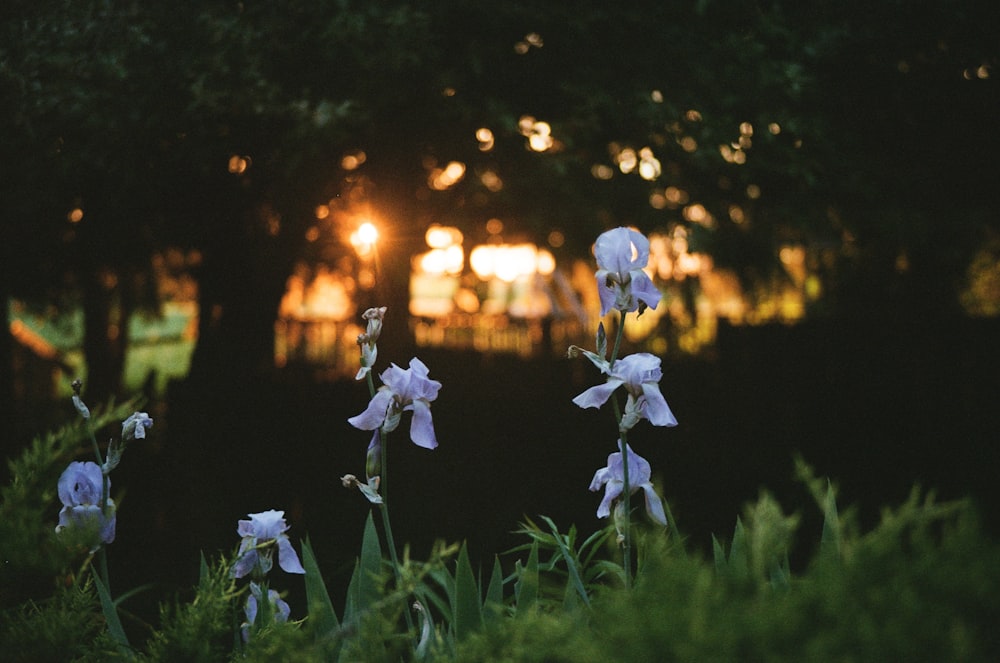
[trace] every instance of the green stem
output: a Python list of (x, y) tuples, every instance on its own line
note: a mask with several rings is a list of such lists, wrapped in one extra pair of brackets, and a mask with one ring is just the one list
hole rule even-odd
[[(91, 421), (88, 417), (86, 420), (86, 426), (96, 459), (97, 464), (102, 470), (102, 485), (100, 503), (100, 510), (103, 517), (107, 518), (107, 507), (110, 483), (109, 478), (103, 471), (105, 462), (96, 439)], [(105, 543), (101, 542), (98, 552), (98, 564), (96, 571), (99, 575), (106, 589), (111, 593)]]
[[(622, 416), (620, 403), (616, 397), (612, 395), (613, 410), (620, 440), (620, 449), (623, 465), (623, 505), (625, 517), (625, 528), (623, 534), (623, 559), (624, 581), (627, 590), (631, 585), (631, 513), (630, 496), (631, 492), (627, 448), (627, 433), (621, 430), (621, 424)], [(609, 375), (618, 356), (625, 326), (626, 315), (625, 311), (620, 311), (620, 317), (608, 369)]]
[[(388, 434), (379, 429), (381, 452), (381, 476), (380, 487), (383, 502), (378, 506), (382, 519), (386, 542), (390, 557), (397, 585), (402, 588), (403, 578), (392, 531), (388, 508), (388, 497), (386, 489)], [(403, 610), (408, 629), (413, 631), (414, 625), (408, 608)]]
[[(381, 457), (380, 461), (381, 467), (379, 489), (383, 500), (379, 508), (381, 514), (386, 541), (397, 584), (402, 585), (402, 574), (397, 554), (388, 511), (388, 482), (387, 478), (388, 458), (388, 434), (380, 427), (378, 431)], [(374, 398), (376, 391), (371, 369), (366, 373), (366, 379), (369, 389), (370, 397)], [(408, 608), (403, 610), (408, 629), (413, 630), (414, 625)]]

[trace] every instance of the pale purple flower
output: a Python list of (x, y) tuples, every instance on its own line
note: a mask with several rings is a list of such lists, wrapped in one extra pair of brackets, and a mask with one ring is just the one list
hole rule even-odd
[(277, 591), (271, 589), (267, 589), (267, 596), (266, 600), (262, 589), (256, 582), (250, 582), (250, 590), (244, 610), (246, 619), (241, 628), (242, 637), (244, 642), (249, 642), (250, 628), (256, 623), (259, 603), (265, 600), (270, 604), (274, 623), (286, 623), (290, 615), (290, 606), (282, 599)]
[[(651, 482), (651, 469), (649, 463), (626, 445), (626, 449), (628, 456), (630, 493), (633, 494), (640, 489), (644, 491), (646, 510), (650, 517), (665, 527), (667, 523), (662, 501)], [(597, 510), (597, 517), (604, 518), (610, 516), (612, 503), (620, 498), (624, 490), (624, 466), (622, 460), (622, 455), (619, 451), (608, 455), (607, 466), (598, 470), (595, 474), (590, 486), (590, 491), (597, 491), (604, 487), (604, 496)], [(621, 444), (619, 439), (619, 449)]]
[[(641, 418), (647, 419), (655, 426), (676, 426), (677, 421), (660, 391), (658, 383), (662, 376), (661, 359), (649, 353), (636, 353), (617, 360), (610, 368), (610, 372), (606, 383), (592, 387), (574, 398), (573, 402), (582, 408), (598, 408), (606, 402), (618, 387), (624, 385), (629, 395), (622, 418), (621, 429), (628, 430)], [(608, 368), (601, 368), (607, 374)]]
[(144, 439), (146, 436), (146, 430), (153, 426), (153, 421), (147, 413), (136, 411), (125, 420), (123, 421), (121, 438), (123, 444), (136, 439)]
[(107, 457), (102, 469), (105, 474), (109, 473), (119, 464), (125, 449), (130, 441), (146, 438), (146, 430), (153, 425), (153, 421), (147, 413), (136, 411), (122, 422), (122, 432), (120, 440), (112, 440), (108, 448)]
[(436, 399), (442, 383), (428, 378), (429, 370), (419, 359), (414, 357), (410, 361), (408, 369), (403, 369), (393, 364), (380, 375), (383, 384), (372, 399), (364, 412), (348, 419), (349, 423), (362, 430), (376, 430), (381, 427), (386, 433), (395, 430), (404, 411), (412, 411), (413, 415), (410, 430), (411, 440), (419, 446), (432, 450), (438, 446), (434, 430), (430, 408), (430, 402)]
[(624, 227), (620, 227), (601, 234), (596, 241), (594, 251), (598, 269), (595, 274), (601, 303), (601, 312), (602, 316), (612, 309), (628, 312), (637, 310), (641, 303), (655, 309), (661, 298), (661, 294), (643, 268), (647, 265), (649, 257), (649, 240), (639, 232)]
[(242, 538), (238, 553), (239, 557), (233, 567), (232, 574), (235, 578), (241, 578), (252, 572), (258, 577), (266, 575), (272, 567), (274, 551), (277, 550), (279, 566), (288, 573), (304, 574), (305, 571), (288, 537), (285, 533), (288, 529), (283, 511), (271, 510), (249, 515), (250, 520), (239, 520), (237, 532)]
[[(60, 477), (58, 484), (58, 495), (63, 506), (59, 514), (59, 521), (55, 531), (60, 532), (67, 528), (76, 529), (92, 529), (105, 545), (114, 541), (116, 530), (116, 507), (112, 499), (107, 498), (105, 508), (102, 513), (101, 504), (104, 478), (100, 466), (93, 462), (74, 461), (69, 464)], [(110, 490), (110, 479), (107, 488)]]
[(362, 316), (367, 322), (365, 332), (359, 335), (357, 341), (361, 349), (360, 368), (354, 379), (360, 380), (366, 377), (371, 370), (377, 358), (377, 341), (380, 335), (383, 324), (383, 318), (388, 308), (387, 307), (368, 308)]

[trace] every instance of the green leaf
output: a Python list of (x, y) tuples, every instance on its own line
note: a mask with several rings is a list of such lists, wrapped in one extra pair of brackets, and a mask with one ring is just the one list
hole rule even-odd
[(522, 567), (519, 559), (516, 565), (516, 572), (517, 580), (515, 584), (515, 594), (516, 600), (515, 613), (520, 616), (528, 613), (537, 603), (539, 587), (538, 566), (538, 545), (536, 541), (532, 544), (526, 566)]
[(443, 588), (446, 599), (442, 598), (438, 592), (426, 590), (427, 591), (419, 591), (420, 595), (428, 605), (435, 607), (439, 612), (443, 621), (449, 624), (453, 619), (453, 599), (455, 592), (455, 579), (448, 568), (442, 567), (431, 569), (428, 574), (433, 579)]
[(827, 491), (823, 502), (824, 520), (821, 538), (821, 550), (823, 554), (829, 554), (835, 556), (839, 556), (841, 548), (841, 531), (835, 493), (832, 484), (828, 481)]
[(790, 585), (791, 574), (790, 567), (787, 555), (786, 554), (781, 563), (773, 565), (770, 574), (770, 583), (773, 590), (787, 590)]
[(369, 512), (363, 535), (360, 561), (359, 592), (360, 602), (359, 607), (365, 611), (379, 599), (379, 584), (378, 580), (382, 569), (382, 552), (372, 513)]
[(724, 549), (713, 533), (712, 535), (713, 553), (714, 563), (717, 574), (721, 574), (725, 572), (727, 568), (727, 562)]
[(575, 612), (581, 605), (581, 595), (571, 582), (567, 582), (564, 594), (562, 606), (563, 611), (567, 614)]
[(210, 571), (209, 566), (206, 559), (203, 551), (200, 551), (199, 581), (199, 585), (204, 585), (209, 578)]
[(503, 579), (502, 570), (499, 562), (499, 558), (495, 555), (494, 563), (490, 580), (486, 593), (483, 612), (485, 621), (502, 615), (503, 599)]
[(123, 628), (114, 603), (105, 585), (95, 572), (93, 576), (96, 588), (98, 592), (104, 616), (111, 636), (119, 646), (119, 650), (124, 654), (130, 652), (131, 648)]
[(559, 531), (554, 522), (546, 516), (542, 516), (552, 530), (553, 537), (559, 548), (566, 563), (569, 577), (567, 583), (568, 587), (572, 587), (578, 594), (583, 603), (589, 607), (590, 603), (588, 594), (580, 575), (575, 554), (571, 552), (564, 537)]
[(306, 572), (304, 580), (308, 607), (309, 622), (315, 630), (317, 637), (326, 637), (336, 632), (339, 627), (339, 622), (335, 612), (310, 542), (308, 536), (301, 544), (303, 566)]
[(746, 532), (741, 519), (738, 515), (728, 558), (728, 562), (727, 567), (732, 578), (742, 580), (749, 576), (749, 548), (747, 544)]
[(459, 552), (456, 569), (453, 602), (454, 617), (453, 626), (456, 640), (461, 641), (472, 633), (482, 629), (483, 623), (483, 618), (478, 586), (468, 556), (467, 546), (463, 544)]
[(349, 583), (347, 600), (344, 611), (344, 622), (351, 621), (370, 608), (379, 598), (379, 586), (378, 581), (381, 570), (382, 555), (377, 533), (370, 511), (366, 521), (362, 542), (361, 556), (357, 561)]

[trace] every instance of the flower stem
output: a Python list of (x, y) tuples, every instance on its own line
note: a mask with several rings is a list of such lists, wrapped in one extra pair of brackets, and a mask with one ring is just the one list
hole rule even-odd
[[(625, 526), (623, 534), (623, 559), (624, 581), (627, 590), (631, 585), (631, 514), (630, 497), (631, 493), (627, 447), (627, 432), (621, 430), (622, 413), (620, 404), (617, 398), (612, 395), (613, 410), (620, 440), (620, 449), (623, 465), (623, 502), (625, 518)], [(608, 369), (609, 375), (617, 358), (623, 336), (626, 318), (626, 311), (619, 311), (620, 317)]]
[[(380, 427), (379, 431), (381, 450), (381, 478), (380, 487), (383, 502), (378, 505), (381, 514), (386, 543), (391, 561), (397, 585), (402, 586), (403, 578), (399, 562), (391, 526), (388, 508), (388, 498), (386, 477), (387, 471), (387, 442), (388, 435)], [(403, 610), (408, 629), (412, 630), (414, 626), (409, 610)]]
[[(380, 447), (380, 461), (381, 467), (379, 489), (382, 499), (379, 509), (382, 519), (386, 542), (397, 584), (402, 585), (402, 574), (397, 554), (389, 516), (388, 505), (389, 498), (387, 469), (388, 465), (388, 434), (380, 427), (378, 431)], [(371, 369), (366, 374), (366, 379), (371, 399), (377, 394)], [(408, 629), (412, 631), (414, 627), (409, 610), (403, 610)], [(376, 254), (376, 270), (377, 268), (377, 252)]]
[[(91, 441), (97, 464), (102, 470), (102, 486), (99, 506), (103, 518), (107, 518), (107, 507), (110, 483), (109, 478), (104, 469), (105, 462), (95, 435), (90, 418), (86, 416), (85, 421), (88, 434)], [(110, 592), (110, 584), (105, 543), (101, 542), (98, 552), (98, 565), (94, 570), (99, 576), (105, 587)]]

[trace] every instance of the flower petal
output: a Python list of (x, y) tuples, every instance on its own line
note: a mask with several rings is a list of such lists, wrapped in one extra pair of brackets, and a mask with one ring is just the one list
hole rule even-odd
[(617, 378), (609, 378), (605, 384), (595, 386), (588, 389), (574, 398), (572, 402), (582, 408), (600, 408), (609, 399), (612, 393), (624, 382)]
[(662, 525), (667, 527), (667, 521), (663, 506), (662, 500), (656, 492), (652, 484), (647, 482), (640, 487), (644, 490), (645, 496), (646, 508), (647, 512), (652, 519)]
[(57, 489), (60, 500), (64, 506), (94, 505), (99, 504), (101, 498), (103, 478), (101, 468), (95, 463), (89, 461), (85, 462), (75, 461), (70, 463), (59, 478)]
[(601, 306), (601, 316), (606, 315), (609, 311), (615, 307), (616, 299), (616, 294), (615, 290), (607, 286), (607, 277), (609, 273), (607, 270), (599, 270), (595, 273)]
[[(648, 461), (636, 453), (628, 445), (627, 449), (629, 458), (629, 469), (630, 475), (629, 480), (631, 488), (631, 492), (636, 492), (641, 485), (649, 482), (651, 475), (651, 467)], [(618, 471), (623, 472), (623, 470)]]
[(438, 446), (433, 425), (432, 417), (429, 403), (423, 399), (414, 400), (412, 405), (413, 413), (410, 430), (410, 436), (412, 441), (419, 446), (429, 449), (433, 449)]
[(653, 383), (642, 383), (642, 388), (644, 399), (644, 405), (643, 412), (648, 420), (654, 425), (659, 426), (676, 426), (678, 422), (673, 414), (666, 401), (659, 389), (657, 384)]
[(637, 299), (647, 304), (650, 308), (655, 309), (661, 298), (662, 294), (646, 273), (640, 270), (632, 271), (632, 277), (630, 286), (633, 296)]
[(608, 482), (611, 477), (609, 469), (605, 467), (596, 471), (589, 488), (592, 491), (598, 491), (602, 486)]
[(597, 510), (596, 514), (598, 518), (604, 518), (610, 516), (610, 506), (615, 499), (621, 495), (623, 489), (623, 485), (621, 481), (617, 479), (612, 479), (606, 484), (604, 496)]
[(252, 549), (245, 552), (235, 563), (231, 572), (232, 577), (237, 578), (242, 578), (249, 574), (257, 563), (259, 554), (257, 550)]
[(277, 539), (278, 549), (278, 557), (279, 565), (286, 573), (305, 574), (305, 570), (302, 566), (298, 556), (291, 544), (287, 536), (281, 536)]
[(640, 233), (624, 227), (620, 227), (601, 234), (596, 241), (594, 251), (597, 263), (600, 268), (621, 274), (627, 273), (635, 267), (643, 267), (647, 264), (649, 255), (649, 244), (647, 239)]
[[(364, 412), (348, 419), (350, 424), (362, 430), (375, 430), (381, 426), (385, 420), (387, 411), (394, 395), (392, 391), (388, 389), (380, 389), (371, 400)], [(383, 375), (383, 382), (385, 379), (385, 372)], [(391, 369), (387, 369), (387, 373)]]

